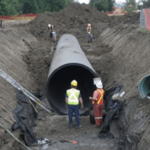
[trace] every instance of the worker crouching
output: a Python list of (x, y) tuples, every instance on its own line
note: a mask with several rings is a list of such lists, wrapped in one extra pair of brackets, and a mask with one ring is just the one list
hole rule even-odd
[(83, 107), (83, 101), (81, 97), (80, 91), (78, 90), (77, 89), (77, 81), (75, 80), (74, 79), (71, 83), (71, 89), (67, 90), (66, 93), (66, 105), (68, 108), (69, 123), (69, 127), (72, 127), (73, 125), (72, 119), (73, 115), (74, 112), (75, 116), (76, 122), (76, 127), (79, 128), (81, 127), (80, 123), (79, 114), (79, 101), (81, 104), (81, 110)]
[(96, 84), (97, 90), (96, 89), (93, 93), (93, 97), (89, 97), (90, 100), (92, 100), (94, 115), (95, 122), (95, 126), (98, 127), (101, 125), (102, 125), (103, 121), (103, 109), (104, 105), (103, 98), (105, 91), (103, 90), (103, 86), (101, 81), (100, 81)]

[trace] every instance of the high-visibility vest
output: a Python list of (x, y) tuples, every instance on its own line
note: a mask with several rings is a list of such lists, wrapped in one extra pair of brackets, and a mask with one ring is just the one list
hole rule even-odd
[[(98, 89), (96, 90), (100, 93), (100, 97), (99, 94), (97, 99), (97, 101), (96, 99), (97, 104), (101, 104), (100, 103), (102, 99), (103, 101), (104, 91), (103, 89)], [(92, 103), (93, 105), (95, 102), (95, 100), (93, 100)]]
[(80, 91), (73, 88), (68, 90), (67, 89), (68, 103), (70, 105), (78, 105), (79, 103), (79, 98), (78, 100), (80, 93)]

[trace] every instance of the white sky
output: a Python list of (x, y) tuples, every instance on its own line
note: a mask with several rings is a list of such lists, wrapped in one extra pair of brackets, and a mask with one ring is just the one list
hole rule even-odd
[(90, 0), (77, 0), (81, 3), (85, 3), (88, 4)]
[[(85, 3), (88, 4), (90, 0), (77, 0), (81, 3)], [(119, 2), (125, 2), (127, 0), (116, 0), (117, 4)], [(139, 0), (136, 0), (137, 3)]]

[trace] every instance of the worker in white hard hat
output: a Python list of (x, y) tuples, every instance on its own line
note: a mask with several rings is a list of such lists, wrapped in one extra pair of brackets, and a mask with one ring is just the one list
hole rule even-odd
[(105, 91), (103, 89), (103, 85), (101, 81), (100, 81), (96, 84), (97, 90), (96, 89), (93, 93), (93, 97), (89, 97), (90, 100), (92, 100), (94, 115), (95, 122), (95, 126), (98, 127), (101, 125), (102, 125), (103, 121), (103, 112), (102, 112), (104, 105), (103, 98)]
[(48, 24), (48, 31), (50, 29), (51, 25), (52, 24)]
[(67, 90), (66, 93), (66, 105), (68, 108), (69, 123), (69, 127), (72, 127), (73, 125), (72, 119), (73, 115), (74, 112), (75, 116), (76, 122), (76, 127), (79, 128), (81, 127), (80, 123), (79, 114), (79, 103), (81, 103), (81, 110), (83, 107), (83, 101), (79, 90), (77, 90), (77, 84), (78, 84), (76, 80), (73, 80), (71, 83), (71, 89)]
[(87, 39), (88, 43), (92, 42), (92, 38), (91, 29), (91, 24), (89, 22), (87, 25)]
[(53, 34), (52, 36), (52, 32), (54, 31), (54, 25), (50, 24), (48, 24), (48, 29), (50, 34), (50, 38), (52, 38)]

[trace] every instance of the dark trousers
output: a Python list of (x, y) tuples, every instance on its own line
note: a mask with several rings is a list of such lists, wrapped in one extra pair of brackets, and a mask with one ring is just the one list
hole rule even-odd
[(69, 125), (72, 125), (72, 121), (73, 113), (75, 114), (76, 124), (77, 128), (78, 127), (80, 126), (79, 113), (79, 105), (68, 105), (68, 109), (69, 121)]

